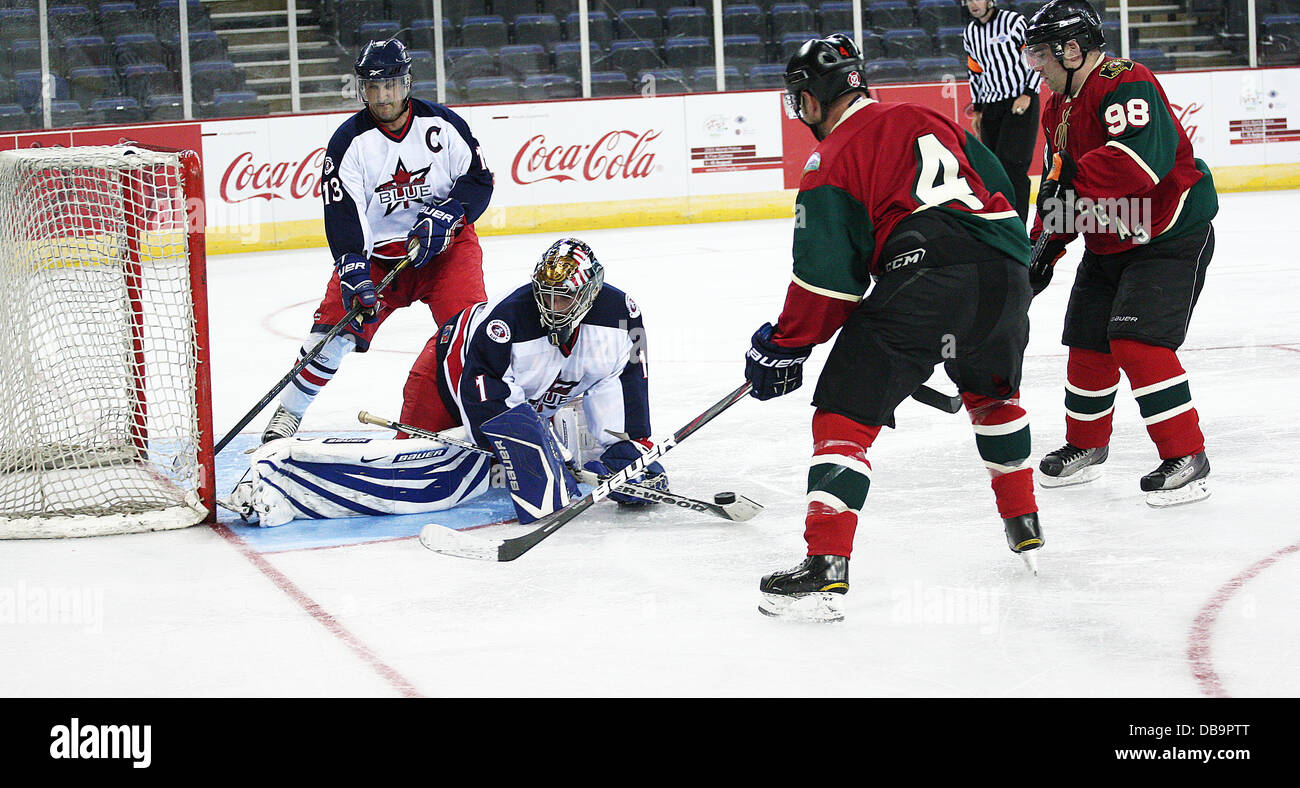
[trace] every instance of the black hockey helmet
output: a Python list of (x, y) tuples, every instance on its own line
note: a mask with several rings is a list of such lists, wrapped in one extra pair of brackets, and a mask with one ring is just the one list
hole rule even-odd
[(864, 59), (853, 39), (844, 34), (836, 33), (821, 39), (808, 39), (791, 58), (784, 73), (785, 90), (784, 101), (787, 118), (801, 119), (801, 93), (806, 90), (824, 106), (846, 93), (857, 90), (867, 90)]
[(1031, 16), (1027, 26), (1025, 47), (1027, 51), (1043, 45), (1048, 45), (1053, 56), (1059, 61), (1064, 58), (1064, 45), (1071, 40), (1077, 41), (1082, 52), (1101, 49), (1105, 43), (1100, 17), (1092, 5), (1085, 0), (1051, 0)]

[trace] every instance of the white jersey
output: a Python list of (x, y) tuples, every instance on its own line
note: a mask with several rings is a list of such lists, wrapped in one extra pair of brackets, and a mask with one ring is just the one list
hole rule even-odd
[(405, 241), (421, 207), (451, 196), (463, 205), (467, 224), (475, 221), (487, 207), (493, 187), (493, 177), (484, 164), (478, 143), (463, 119), (448, 107), (411, 98), (406, 127), (396, 134), (376, 124), (365, 108), (341, 124), (330, 141), (323, 165), (322, 183), (326, 236), (335, 260), (347, 253), (357, 253), (383, 260), (399, 259), (405, 255)]
[(539, 315), (530, 285), (465, 310), (442, 326), (438, 341), (439, 381), (444, 397), (453, 401), (467, 427), (479, 445), (489, 445), (479, 429), (485, 421), (519, 404), (527, 402), (544, 417), (552, 416), (565, 404), (581, 397), (589, 431), (603, 447), (621, 440), (610, 433), (621, 433), (634, 440), (650, 437), (645, 337), (639, 308), (631, 298), (616, 288), (605, 284), (577, 330), (568, 353), (551, 343)]

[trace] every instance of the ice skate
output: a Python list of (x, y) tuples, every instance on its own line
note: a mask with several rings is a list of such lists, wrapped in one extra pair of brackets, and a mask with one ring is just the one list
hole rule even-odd
[(1045, 487), (1057, 487), (1083, 484), (1094, 480), (1101, 475), (1100, 465), (1105, 462), (1108, 456), (1108, 447), (1104, 446), (1085, 450), (1066, 442), (1064, 446), (1046, 455), (1039, 464), (1039, 483)]
[(831, 622), (843, 620), (840, 598), (848, 592), (848, 557), (820, 554), (819, 556), (809, 556), (797, 567), (765, 576), (760, 583), (762, 598), (758, 608), (763, 615), (800, 621)]
[(1210, 493), (1207, 483), (1210, 467), (1206, 453), (1202, 451), (1196, 454), (1164, 460), (1157, 469), (1141, 478), (1140, 487), (1145, 492), (1148, 505), (1158, 508), (1195, 502), (1208, 497)]
[(1012, 552), (1020, 556), (1029, 570), (1034, 574), (1038, 575), (1037, 552), (1045, 543), (1041, 530), (1038, 514), (1035, 512), (1012, 518), (1004, 518), (1004, 528), (1008, 545)]
[(290, 437), (296, 434), (302, 418), (287, 410), (283, 405), (279, 405), (267, 425), (262, 435), (261, 442), (264, 444), (273, 440)]

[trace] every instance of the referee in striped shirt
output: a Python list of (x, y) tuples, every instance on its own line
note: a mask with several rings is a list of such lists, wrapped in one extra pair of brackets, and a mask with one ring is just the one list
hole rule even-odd
[(999, 159), (1011, 180), (1015, 194), (1015, 208), (1022, 221), (1028, 217), (1030, 182), (1028, 175), (1038, 131), (1040, 75), (1023, 64), (1020, 51), (1025, 42), (1026, 19), (1016, 11), (998, 8), (995, 0), (962, 0), (972, 18), (966, 27), (963, 36), (973, 100), (973, 127), (978, 137)]

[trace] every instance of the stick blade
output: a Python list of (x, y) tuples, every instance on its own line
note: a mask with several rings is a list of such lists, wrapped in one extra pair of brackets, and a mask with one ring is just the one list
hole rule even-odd
[(739, 496), (734, 503), (718, 505), (730, 520), (738, 522), (749, 521), (765, 508), (760, 504), (744, 496)]
[(494, 561), (500, 560), (500, 549), (505, 540), (499, 539), (487, 539), (472, 535), (436, 524), (432, 523), (424, 526), (420, 531), (419, 540), (424, 547), (439, 554), (475, 560)]

